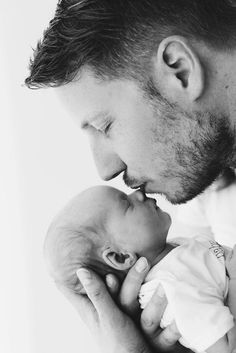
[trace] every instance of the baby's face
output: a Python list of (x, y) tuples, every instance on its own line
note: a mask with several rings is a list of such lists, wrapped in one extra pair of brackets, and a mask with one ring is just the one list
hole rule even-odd
[(137, 253), (141, 256), (148, 256), (148, 254), (154, 254), (165, 246), (167, 234), (171, 223), (170, 216), (157, 207), (155, 199), (148, 198), (139, 190), (136, 191), (129, 195), (126, 194), (114, 188), (104, 186), (91, 189), (94, 191), (94, 201), (92, 205), (91, 215), (96, 213), (99, 214), (101, 223), (105, 222), (107, 232), (110, 236), (112, 241), (120, 247), (121, 249)]

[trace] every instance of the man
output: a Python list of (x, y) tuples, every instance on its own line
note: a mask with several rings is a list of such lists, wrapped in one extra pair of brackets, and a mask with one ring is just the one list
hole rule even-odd
[[(59, 2), (56, 14), (34, 54), (26, 84), (30, 87), (54, 86), (70, 112), (88, 134), (99, 174), (106, 181), (122, 173), (125, 183), (132, 188), (142, 187), (145, 191), (163, 193), (172, 203), (184, 203), (199, 194), (227, 167), (236, 167), (236, 64), (236, 2), (228, 0), (115, 0), (65, 0)], [(120, 290), (119, 297), (123, 312), (117, 307), (101, 280), (89, 270), (80, 271), (80, 277), (90, 299), (77, 297), (61, 288), (99, 337), (109, 352), (158, 352), (162, 349), (170, 349), (179, 338), (179, 334), (173, 324), (161, 333), (158, 328), (160, 318), (165, 306), (165, 298), (163, 293), (156, 294), (141, 316), (141, 325), (144, 335), (125, 312), (137, 317), (137, 294), (148, 269), (148, 263), (142, 257), (130, 271)], [(112, 296), (117, 297), (118, 283), (112, 275), (106, 280)]]

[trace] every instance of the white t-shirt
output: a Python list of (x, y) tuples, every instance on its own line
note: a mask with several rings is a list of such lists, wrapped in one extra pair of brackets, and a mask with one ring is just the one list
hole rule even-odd
[(234, 325), (234, 320), (228, 308), (224, 303), (228, 290), (228, 279), (226, 275), (224, 255), (224, 248), (213, 240), (204, 241), (197, 239), (190, 239), (188, 242), (175, 248), (171, 251), (156, 265), (149, 272), (144, 283), (141, 288), (139, 296), (141, 307), (144, 308), (151, 298), (156, 288), (161, 284), (165, 292), (168, 303), (167, 307), (160, 324), (164, 328), (174, 320), (181, 335), (180, 343), (196, 352), (203, 352), (227, 333)]
[(233, 183), (228, 187), (219, 191), (215, 190), (214, 186), (209, 188), (201, 195), (185, 204), (178, 206), (168, 236), (168, 240), (178, 237), (188, 237), (188, 238), (199, 235), (214, 239), (218, 242), (228, 246), (233, 247), (236, 242), (236, 183)]

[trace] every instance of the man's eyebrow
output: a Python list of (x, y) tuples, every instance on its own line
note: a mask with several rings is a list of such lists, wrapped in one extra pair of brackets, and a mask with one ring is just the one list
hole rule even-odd
[(83, 121), (82, 121), (81, 125), (81, 129), (85, 129), (89, 127), (91, 123), (91, 122), (95, 121), (99, 119), (105, 118), (110, 114), (106, 111), (102, 111), (104, 112), (96, 112), (92, 114), (87, 115)]

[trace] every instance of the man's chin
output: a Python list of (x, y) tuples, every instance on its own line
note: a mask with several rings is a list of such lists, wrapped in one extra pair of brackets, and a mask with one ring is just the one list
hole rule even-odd
[(188, 193), (185, 190), (185, 193), (182, 189), (181, 191), (174, 192), (168, 193), (170, 192), (164, 192), (158, 191), (146, 192), (149, 193), (155, 193), (160, 195), (166, 199), (169, 202), (174, 205), (177, 205), (186, 203), (194, 198), (201, 193), (197, 192), (192, 192), (192, 191)]
[(185, 192), (176, 192), (171, 194), (165, 193), (163, 194), (164, 196), (171, 204), (176, 205), (187, 203), (189, 201), (190, 201), (196, 197), (204, 191), (204, 190), (202, 191), (189, 191), (188, 194), (185, 190)]
[(176, 196), (173, 197), (173, 195), (170, 196), (165, 194), (164, 195), (167, 200), (168, 201), (172, 204), (174, 205), (178, 205), (186, 203), (194, 198), (195, 196), (190, 197), (186, 197), (180, 196), (182, 197)]

